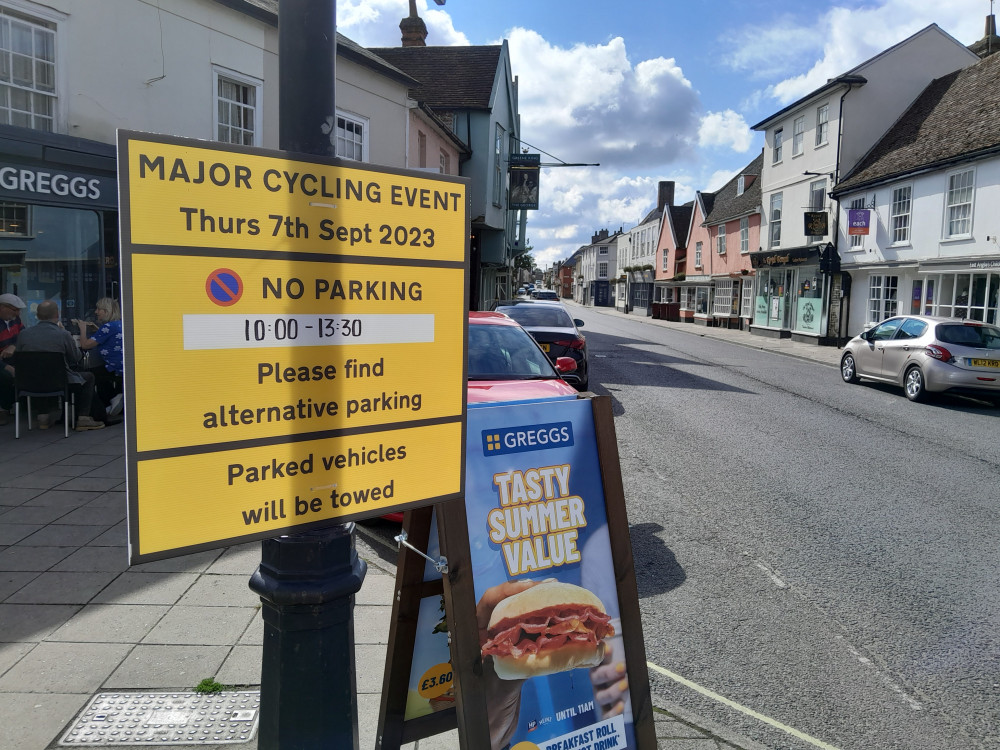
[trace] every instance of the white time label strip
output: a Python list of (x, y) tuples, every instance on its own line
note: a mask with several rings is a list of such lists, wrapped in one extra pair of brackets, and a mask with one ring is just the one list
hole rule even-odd
[(285, 347), (426, 343), (434, 342), (434, 314), (315, 314), (311, 315), (235, 314), (184, 314), (183, 319), (183, 344), (185, 350), (217, 350)]

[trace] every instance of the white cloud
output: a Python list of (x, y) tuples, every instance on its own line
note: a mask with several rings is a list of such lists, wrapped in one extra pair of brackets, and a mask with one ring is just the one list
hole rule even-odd
[(743, 116), (730, 109), (719, 112), (710, 112), (702, 118), (699, 130), (698, 141), (699, 146), (706, 147), (716, 146), (729, 148), (737, 153), (746, 153), (753, 144), (754, 136)]
[[(759, 79), (781, 79), (766, 88), (766, 95), (782, 106), (798, 99), (826, 83), (828, 79), (838, 76), (932, 23), (936, 23), (963, 44), (970, 44), (982, 37), (985, 14), (981, 0), (948, 0), (946, 14), (942, 15), (942, 3), (938, 0), (887, 0), (879, 4), (854, 9), (843, 5), (833, 7), (810, 23), (804, 23), (787, 16), (769, 20), (764, 24), (747, 27), (734, 34), (734, 50), (726, 61), (731, 68)], [(805, 72), (800, 72), (803, 60), (814, 60)]]
[[(339, 32), (364, 47), (401, 46), (400, 20), (409, 16), (408, 0), (340, 0), (337, 4), (337, 24)], [(427, 0), (417, 0), (418, 15), (423, 19), (428, 30), (427, 44), (431, 45), (444, 46), (469, 44), (467, 37), (455, 29), (450, 16), (444, 11), (428, 8)]]
[(508, 34), (512, 63), (519, 80), (519, 109), (522, 120), (522, 139), (566, 162), (599, 163), (603, 166), (624, 169), (671, 162), (691, 155), (697, 136), (699, 97), (674, 59), (657, 58), (630, 64), (623, 38), (616, 37), (603, 44), (578, 44), (568, 48), (554, 46), (533, 30), (514, 28)]

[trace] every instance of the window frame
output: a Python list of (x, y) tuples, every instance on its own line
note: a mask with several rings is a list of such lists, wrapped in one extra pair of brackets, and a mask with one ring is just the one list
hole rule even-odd
[(816, 126), (815, 147), (819, 147), (828, 144), (829, 116), (829, 103), (817, 106), (816, 115)]
[(753, 317), (755, 303), (754, 294), (754, 286), (753, 279), (748, 277), (743, 279), (741, 294), (741, 300), (740, 317), (749, 318)]
[(743, 216), (740, 220), (740, 254), (743, 255), (748, 254), (750, 250), (749, 245), (749, 217)]
[[(910, 244), (913, 205), (912, 196), (912, 183), (906, 183), (892, 188), (890, 193), (888, 229), (890, 246), (905, 246)], [(905, 202), (897, 198), (897, 194), (906, 191), (905, 206), (905, 212), (896, 208)], [(896, 220), (899, 219), (905, 219), (905, 226)], [(905, 232), (905, 236), (901, 233)]]
[(792, 153), (793, 157), (801, 155), (804, 149), (805, 116), (803, 115), (793, 121)]
[(772, 164), (776, 164), (783, 161), (783, 127), (775, 129), (772, 139)]
[[(827, 183), (826, 178), (812, 181), (809, 186), (809, 199), (810, 211), (817, 212), (826, 211), (826, 195)], [(807, 237), (807, 242), (814, 244), (823, 242), (825, 235), (811, 235)]]
[(781, 234), (783, 195), (780, 191), (771, 194), (769, 203), (768, 222), (768, 234), (769, 248), (779, 248), (781, 245)]
[(726, 228), (725, 224), (720, 224), (717, 229), (716, 244), (717, 255), (726, 255)]
[[(338, 108), (336, 114), (336, 124), (333, 132), (330, 136), (334, 139), (335, 151), (337, 157), (353, 161), (364, 162), (369, 162), (369, 153), (370, 119), (360, 115), (342, 110)], [(359, 159), (341, 152), (340, 146), (339, 123), (340, 119), (361, 126), (361, 158)]]
[[(8, 1), (0, 7), (0, 22), (14, 22), (31, 27), (32, 53), (31, 58), (32, 82), (29, 86), (14, 83), (14, 63), (10, 62), (11, 81), (0, 83), (7, 93), (7, 104), (0, 112), (5, 114), (0, 118), (0, 123), (18, 127), (26, 127), (40, 132), (63, 133), (65, 124), (62, 109), (63, 93), (66, 89), (64, 66), (61, 65), (63, 40), (59, 30), (62, 21), (69, 16), (60, 12), (34, 5)], [(37, 87), (36, 65), (40, 62), (51, 67), (51, 90)], [(51, 61), (36, 56), (36, 35), (41, 32), (48, 36), (51, 47)], [(25, 93), (29, 101), (29, 109), (13, 108), (11, 98), (14, 91)], [(37, 98), (44, 100), (50, 109), (48, 113), (39, 112), (36, 106)], [(14, 121), (11, 116), (15, 112), (28, 118), (30, 125)], [(48, 127), (36, 127), (39, 121), (46, 123)], [(6, 54), (12, 57), (16, 54), (11, 48)]]
[[(218, 65), (213, 65), (212, 70), (214, 95), (212, 100), (213, 116), (213, 138), (216, 142), (228, 144), (259, 147), (263, 145), (262, 128), (263, 121), (262, 112), (263, 80), (258, 79)], [(219, 117), (219, 106), (222, 101), (249, 109), (253, 112), (253, 127), (251, 133), (254, 139), (253, 143), (248, 144), (243, 141), (221, 140), (220, 135), (220, 128), (224, 127), (241, 132), (247, 132), (246, 128), (237, 128), (230, 123), (223, 124)], [(254, 102), (252, 107), (247, 107), (244, 103), (222, 98), (219, 88), (222, 78), (238, 86), (254, 89)]]
[(884, 321), (899, 315), (899, 277), (885, 274), (869, 274), (868, 295), (866, 302), (866, 316), (868, 324), (877, 325)]
[(504, 191), (503, 153), (505, 138), (505, 128), (499, 122), (495, 123), (494, 152), (494, 167), (493, 206), (502, 207), (502, 202)]
[(702, 268), (703, 241), (697, 241), (695, 248), (695, 259), (694, 268)]
[[(950, 172), (946, 176), (947, 181), (944, 198), (944, 213), (943, 238), (948, 240), (959, 239), (967, 239), (972, 236), (973, 216), (975, 193), (976, 171), (975, 166)], [(969, 175), (969, 184), (953, 188), (953, 179)], [(967, 207), (967, 214), (959, 219), (952, 218), (953, 209)], [(968, 200), (959, 202), (953, 202), (953, 194), (968, 191)], [(963, 231), (953, 231), (953, 225), (957, 222), (962, 222), (965, 226)]]
[(713, 316), (730, 317), (732, 314), (732, 308), (734, 289), (734, 279), (717, 279), (714, 285), (713, 303), (712, 306)]

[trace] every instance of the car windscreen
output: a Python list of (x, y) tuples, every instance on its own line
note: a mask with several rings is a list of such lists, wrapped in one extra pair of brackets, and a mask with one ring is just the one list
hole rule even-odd
[(507, 307), (498, 307), (497, 311), (507, 315), (526, 327), (571, 328), (575, 325), (566, 311), (558, 306), (524, 304)]
[(949, 324), (938, 324), (936, 331), (936, 336), (942, 343), (989, 349), (1000, 349), (1000, 328), (987, 325)]
[(468, 336), (468, 380), (516, 380), (559, 377), (546, 356), (526, 331), (521, 328), (507, 325), (470, 325)]

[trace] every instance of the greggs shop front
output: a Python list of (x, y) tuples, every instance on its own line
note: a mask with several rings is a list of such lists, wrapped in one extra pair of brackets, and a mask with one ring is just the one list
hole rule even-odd
[(118, 206), (115, 147), (108, 144), (10, 126), (0, 126), (0, 293), (15, 293), (29, 306), (21, 315), (26, 326), (37, 322), (33, 312), (39, 302), (52, 298), (59, 303), (64, 324), (72, 318), (92, 319), (96, 300), (107, 295), (119, 299)]

